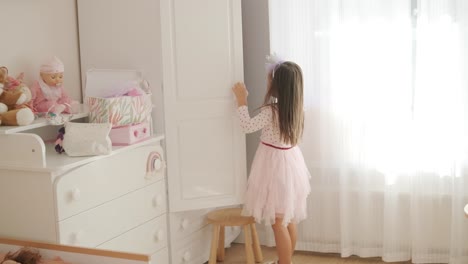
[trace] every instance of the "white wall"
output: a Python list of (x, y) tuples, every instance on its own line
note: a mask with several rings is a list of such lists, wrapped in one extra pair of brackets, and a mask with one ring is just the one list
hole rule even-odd
[[(162, 81), (162, 60), (160, 24), (160, 11), (159, 0), (78, 0), (81, 59), (81, 67), (84, 81), (86, 71), (91, 68), (104, 69), (132, 69), (141, 70), (151, 86), (153, 94), (152, 100), (155, 107), (153, 111), (153, 117), (156, 133), (163, 133), (164, 129), (163, 97), (161, 85)], [(121, 52), (131, 50), (143, 50), (152, 52)], [(101, 19), (104, 13), (107, 19)]]
[(1, 13), (0, 20), (0, 25), (2, 25), (2, 35), (0, 43), (0, 65), (8, 67), (10, 75), (15, 76), (21, 72), (26, 72), (26, 80), (28, 84), (39, 74), (34, 70), (43, 58), (53, 55), (57, 56), (64, 62), (65, 68), (65, 88), (71, 97), (77, 100), (81, 100), (81, 87), (79, 63), (79, 52), (76, 7), (76, 0), (0, 0), (0, 7)]
[[(243, 43), (244, 61), (244, 81), (249, 92), (248, 103), (251, 115), (258, 112), (252, 111), (262, 105), (266, 89), (266, 81), (265, 58), (270, 52), (269, 29), (268, 0), (242, 0)], [(252, 134), (247, 135), (247, 162), (249, 170), (253, 157), (258, 146), (260, 133), (257, 132)]]

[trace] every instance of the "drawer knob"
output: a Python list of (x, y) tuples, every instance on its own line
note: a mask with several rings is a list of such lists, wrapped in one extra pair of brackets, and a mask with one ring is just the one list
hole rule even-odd
[(75, 187), (72, 191), (72, 199), (75, 201), (79, 201), (81, 198), (81, 193), (80, 189), (76, 188)]
[(74, 244), (78, 244), (81, 240), (83, 236), (83, 231), (79, 230), (81, 231), (73, 232), (71, 236), (72, 240), (73, 245)]
[(187, 252), (185, 252), (183, 257), (183, 261), (190, 261), (191, 259), (191, 254), (188, 250)]
[(156, 176), (155, 173), (160, 173), (164, 172), (166, 165), (160, 153), (158, 152), (151, 152), (148, 157), (147, 162), (146, 170), (146, 174), (145, 178), (149, 180)]
[(157, 195), (153, 198), (153, 207), (158, 207), (162, 205), (163, 203), (163, 196), (159, 194)]
[(155, 159), (153, 162), (153, 166), (155, 170), (156, 171), (160, 171), (163, 167), (162, 160), (159, 158)]
[(164, 231), (162, 230), (157, 230), (159, 231), (155, 232), (154, 236), (154, 240), (157, 242), (161, 242), (164, 238)]
[(189, 224), (190, 223), (188, 219), (184, 219), (181, 221), (181, 225), (182, 229), (184, 229), (188, 228)]

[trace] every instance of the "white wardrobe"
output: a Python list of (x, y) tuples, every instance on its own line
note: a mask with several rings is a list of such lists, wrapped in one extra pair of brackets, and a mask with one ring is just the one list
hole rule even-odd
[[(199, 264), (207, 261), (211, 230), (204, 220), (204, 215), (212, 208), (241, 204), (246, 185), (246, 164), (245, 137), (238, 124), (235, 101), (230, 88), (237, 81), (243, 81), (242, 29), (241, 24), (241, 0), (78, 0), (78, 19), (80, 46), (81, 70), (84, 75), (89, 68), (128, 68), (141, 70), (152, 86), (154, 107), (153, 119), (156, 133), (163, 133), (165, 138), (163, 142), (167, 164), (168, 218), (169, 244), (172, 263), (190, 263)], [(233, 237), (238, 234), (238, 230), (228, 228), (226, 235)]]

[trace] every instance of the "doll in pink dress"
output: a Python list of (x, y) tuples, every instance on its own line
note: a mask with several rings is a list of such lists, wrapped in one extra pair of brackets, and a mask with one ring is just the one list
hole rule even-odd
[(41, 113), (51, 112), (56, 114), (65, 113), (71, 113), (71, 107), (72, 101), (64, 89), (63, 84), (64, 64), (55, 56), (40, 66), (40, 78), (36, 81), (34, 83), (31, 89), (33, 100), (33, 107), (36, 112)]

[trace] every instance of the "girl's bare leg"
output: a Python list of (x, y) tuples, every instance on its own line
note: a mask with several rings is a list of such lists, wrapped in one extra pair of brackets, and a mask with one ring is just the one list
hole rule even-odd
[(291, 242), (291, 257), (294, 253), (295, 247), (296, 246), (297, 234), (297, 225), (294, 223), (290, 223), (287, 227), (290, 236)]
[(278, 256), (279, 260), (278, 264), (290, 264), (291, 262), (292, 250), (292, 246), (290, 234), (287, 227), (283, 226), (282, 223), (283, 219), (281, 218), (276, 218), (275, 220), (275, 224), (272, 225), (273, 230), (275, 238), (276, 245), (276, 249)]

